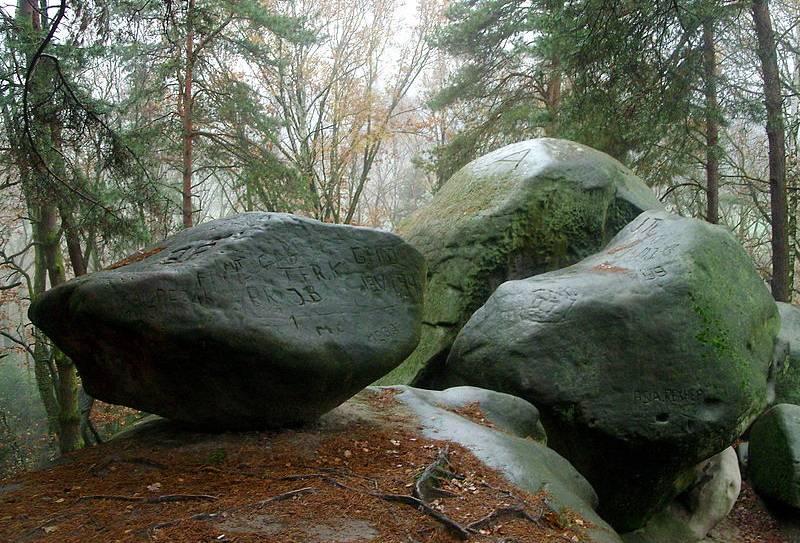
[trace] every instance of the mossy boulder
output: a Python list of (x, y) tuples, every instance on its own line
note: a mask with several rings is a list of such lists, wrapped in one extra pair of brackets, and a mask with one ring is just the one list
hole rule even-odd
[(754, 423), (750, 433), (750, 439), (748, 473), (754, 488), (761, 494), (790, 506), (800, 509), (800, 406), (789, 404), (778, 404), (765, 413)]
[(800, 405), (800, 307), (790, 304), (779, 302), (777, 303), (781, 318), (781, 326), (776, 345), (776, 352), (782, 363), (776, 372), (775, 381), (775, 403), (787, 403)]
[(380, 384), (415, 383), (435, 386), (436, 376), (460, 328), (502, 282), (554, 270), (574, 263), (600, 249), (622, 228), (644, 210), (662, 207), (659, 201), (646, 185), (621, 164), (605, 154), (576, 143), (553, 139), (536, 139), (503, 147), (468, 164), (447, 181), (431, 202), (400, 226), (398, 233), (425, 256), (429, 267), (421, 341), (414, 353), (398, 368), (381, 380)]
[(45, 292), (30, 308), (30, 318), (75, 362), (87, 391), (95, 398), (190, 423), (222, 429), (244, 429), (296, 425), (317, 419), (399, 364), (415, 347), (419, 339), (425, 271), (424, 257), (396, 235), (371, 229), (329, 224), (278, 213), (248, 213), (210, 222), (185, 230), (113, 268), (76, 279)]
[(502, 284), (482, 308), (476, 312), (458, 336), (445, 367), (445, 384), (451, 386), (468, 384), (521, 396), (540, 408), (550, 446), (572, 462), (592, 484), (601, 498), (600, 513), (620, 531), (635, 530), (690, 483), (692, 466), (728, 447), (765, 407), (775, 339), (779, 325), (778, 309), (744, 250), (726, 228), (657, 211), (646, 211), (620, 232), (603, 251), (565, 269)]

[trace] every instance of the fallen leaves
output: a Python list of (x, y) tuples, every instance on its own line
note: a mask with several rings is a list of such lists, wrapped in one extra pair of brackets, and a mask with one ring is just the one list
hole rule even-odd
[[(208, 434), (182, 434), (165, 441), (140, 439), (115, 441), (67, 456), (65, 462), (48, 470), (22, 475), (25, 485), (0, 497), (0, 540), (38, 539), (55, 542), (117, 541), (132, 542), (147, 539), (176, 543), (235, 540), (239, 543), (265, 541), (254, 520), (268, 514), (279, 531), (265, 539), (274, 542), (311, 542), (308, 526), (335, 525), (344, 517), (372, 525), (381, 543), (449, 543), (464, 539), (478, 543), (513, 540), (519, 543), (580, 541), (585, 523), (573, 514), (552, 513), (543, 494), (530, 495), (514, 487), (460, 446), (423, 438), (413, 430), (416, 422), (402, 419), (392, 409), (393, 393), (380, 396), (381, 423), (357, 422), (335, 430), (308, 429), (278, 433)], [(435, 475), (437, 491), (424, 500), (413, 494), (416, 481), (448, 450), (447, 461), (428, 471)], [(238, 523), (248, 527), (234, 536), (229, 527)]]

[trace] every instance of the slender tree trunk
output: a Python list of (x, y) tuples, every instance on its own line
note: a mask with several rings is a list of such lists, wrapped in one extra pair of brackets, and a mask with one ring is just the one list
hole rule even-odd
[(59, 208), (61, 219), (62, 228), (65, 236), (70, 263), (75, 277), (81, 276), (87, 273), (86, 261), (80, 243), (78, 232), (73, 222), (72, 214), (63, 203)]
[(767, 120), (766, 129), (769, 145), (768, 156), (771, 205), (772, 247), (772, 293), (775, 300), (787, 302), (791, 299), (788, 284), (788, 240), (787, 199), (785, 172), (785, 133), (782, 108), (781, 86), (774, 34), (767, 0), (754, 0), (752, 4), (753, 19), (758, 41), (758, 51), (763, 79)]
[[(61, 234), (56, 203), (58, 196), (52, 193), (45, 194), (45, 188), (51, 185), (50, 171), (39, 155), (32, 152), (27, 142), (22, 147), (28, 149), (26, 161), (29, 166), (31, 184), (27, 187), (29, 208), (33, 210), (35, 242), (40, 253), (35, 262), (47, 271), (51, 288), (62, 284), (66, 279), (63, 257), (61, 250)], [(55, 396), (58, 407), (58, 428), (59, 446), (62, 453), (80, 448), (82, 444), (79, 428), (80, 419), (77, 402), (77, 373), (70, 359), (54, 347), (49, 350), (49, 356), (45, 357), (47, 350), (44, 344), (34, 345), (36, 368), (43, 380), (39, 387), (49, 416), (53, 416), (49, 389), (55, 384)], [(36, 104), (35, 110), (22, 113), (30, 116), (29, 122), (37, 128), (35, 132), (43, 141), (41, 145), (42, 149), (61, 149), (61, 122), (46, 100), (41, 99), (42, 93), (50, 93), (54, 87), (55, 77), (49, 60), (40, 59), (34, 72), (35, 80), (28, 85), (31, 93), (30, 104)], [(34, 0), (20, 0), (18, 13), (21, 20), (30, 22), (34, 37), (47, 26), (46, 11), (37, 8)], [(44, 290), (44, 272), (35, 271), (37, 287)], [(33, 49), (38, 43), (27, 43), (27, 59), (29, 63), (33, 61)], [(63, 165), (54, 165), (55, 169), (64, 176)], [(45, 365), (51, 376), (50, 380), (44, 378)]]
[[(793, 105), (792, 109), (794, 121), (793, 127), (789, 134), (790, 146), (791, 166), (787, 168), (787, 188), (789, 201), (788, 205), (789, 229), (788, 237), (789, 257), (789, 278), (788, 282), (790, 298), (794, 298), (796, 286), (796, 267), (798, 263), (798, 229), (797, 216), (800, 211), (800, 169), (800, 98), (796, 94), (793, 98)], [(800, 50), (795, 50), (794, 61), (793, 85), (795, 94), (800, 90)], [(794, 44), (800, 44), (800, 27), (796, 26), (794, 30)], [(800, 10), (796, 10), (794, 16), (800, 15)]]
[[(83, 445), (80, 430), (80, 416), (78, 402), (78, 381), (77, 372), (73, 363), (66, 355), (53, 345), (52, 352), (58, 377), (57, 394), (59, 409), (59, 446), (62, 453), (79, 449)], [(60, 245), (61, 236), (57, 219), (57, 211), (55, 205), (47, 204), (42, 207), (40, 219), (41, 236), (45, 263), (50, 281), (51, 288), (58, 286), (66, 281), (65, 267)]]
[[(558, 119), (561, 107), (562, 91), (562, 75), (561, 60), (558, 52), (554, 51), (550, 56), (549, 76), (546, 87), (545, 105), (549, 118), (547, 123), (544, 127), (544, 134), (548, 137), (557, 137), (559, 133), (559, 124)], [(564, 0), (549, 0), (547, 8), (554, 16), (563, 8)]]
[[(38, 328), (34, 328), (34, 373), (39, 394), (44, 406), (48, 421), (48, 429), (51, 434), (60, 434), (59, 421), (58, 422), (59, 410), (58, 400), (55, 393), (56, 388), (54, 380), (58, 376), (50, 371), (50, 348), (44, 335)], [(39, 226), (38, 212), (34, 211), (34, 205), (28, 205), (33, 223), (34, 259), (33, 291), (30, 295), (32, 301), (37, 299), (46, 289), (46, 278), (47, 268), (45, 261), (42, 241), (43, 239)]]
[(706, 20), (703, 25), (703, 34), (704, 44), (703, 48), (706, 112), (706, 185), (707, 203), (706, 220), (711, 223), (717, 224), (719, 220), (719, 149), (718, 145), (719, 133), (719, 111), (717, 93), (717, 66), (714, 21)]
[(195, 0), (189, 0), (187, 15), (187, 29), (185, 53), (186, 59), (184, 78), (181, 101), (183, 105), (181, 109), (183, 125), (183, 156), (182, 189), (182, 214), (184, 227), (189, 228), (193, 226), (192, 205), (193, 143), (193, 98), (192, 91), (194, 54), (193, 50), (194, 42), (194, 30), (193, 23)]

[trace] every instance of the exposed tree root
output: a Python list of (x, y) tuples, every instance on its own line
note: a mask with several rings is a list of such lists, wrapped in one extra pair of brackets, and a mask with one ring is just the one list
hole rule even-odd
[(244, 509), (262, 507), (270, 503), (286, 500), (302, 495), (316, 492), (316, 488), (311, 487), (302, 488), (282, 493), (260, 501), (222, 510), (212, 513), (200, 513), (184, 518), (160, 523), (150, 527), (147, 531), (151, 536), (157, 530), (173, 526), (185, 521), (202, 521), (213, 520), (222, 517), (226, 514)]
[(415, 482), (413, 494), (418, 499), (427, 504), (438, 498), (454, 497), (458, 495), (440, 488), (440, 482), (444, 479), (453, 479), (459, 477), (450, 468), (452, 467), (449, 460), (449, 448), (445, 447), (444, 449), (440, 449), (435, 461), (426, 467), (425, 469)]
[(93, 500), (112, 500), (145, 503), (161, 503), (185, 501), (215, 501), (219, 498), (215, 496), (207, 495), (183, 494), (172, 494), (152, 497), (136, 496), (108, 495), (90, 495), (78, 497), (78, 501)]

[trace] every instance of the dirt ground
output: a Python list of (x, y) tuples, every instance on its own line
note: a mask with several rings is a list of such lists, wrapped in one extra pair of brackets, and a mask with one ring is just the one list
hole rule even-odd
[(774, 506), (768, 507), (755, 493), (750, 485), (744, 480), (742, 490), (732, 512), (710, 534), (705, 543), (800, 543), (800, 513), (796, 511), (790, 511)]
[[(532, 495), (517, 489), (458, 445), (425, 439), (385, 407), (394, 400), (390, 397), (375, 397), (386, 421), (358, 421), (337, 430), (327, 429), (227, 434), (182, 434), (149, 439), (121, 439), (68, 455), (56, 466), (0, 482), (0, 541), (103, 542), (259, 542), (304, 543), (378, 541), (389, 543), (441, 543), (465, 540), (498, 543), (541, 543), (586, 541), (582, 534), (588, 523), (572, 513), (558, 514), (551, 510), (545, 494)], [(435, 478), (425, 477), (426, 506), (412, 498), (416, 483), (431, 465)]]
[[(557, 514), (549, 507), (546, 494), (531, 495), (511, 485), (459, 445), (423, 438), (407, 415), (398, 414), (392, 394), (388, 391), (369, 399), (377, 420), (356, 420), (344, 427), (268, 432), (205, 434), (188, 432), (121, 439), (65, 456), (56, 466), (0, 481), (0, 542), (209, 542), (342, 543), (376, 541), (384, 543), (446, 543), (466, 540), (484, 543), (576, 543), (587, 540), (583, 533), (589, 523), (574, 514)], [(800, 543), (800, 519), (797, 512), (767, 506), (745, 482), (734, 510), (709, 536), (705, 543)], [(492, 427), (477, 405), (471, 404), (455, 412), (476, 422)], [(424, 503), (414, 502), (415, 486), (420, 479), (429, 483)], [(435, 478), (422, 477), (426, 470)]]

